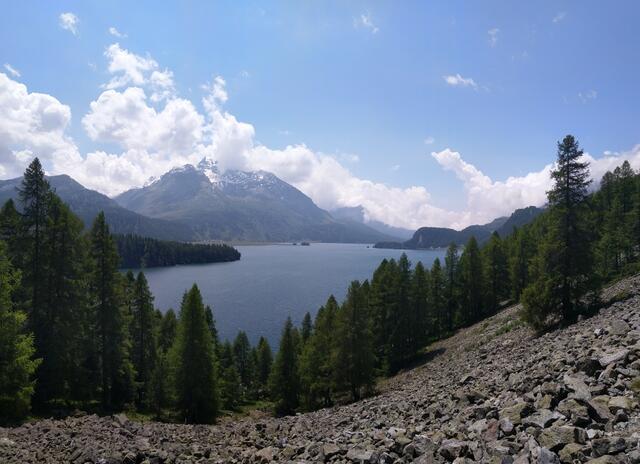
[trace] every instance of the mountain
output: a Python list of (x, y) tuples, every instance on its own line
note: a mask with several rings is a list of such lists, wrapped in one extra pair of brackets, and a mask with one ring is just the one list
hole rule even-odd
[[(47, 178), (50, 184), (63, 201), (68, 204), (72, 211), (81, 218), (86, 227), (90, 227), (98, 212), (103, 211), (112, 232), (119, 234), (133, 234), (165, 240), (189, 240), (192, 234), (189, 228), (181, 224), (160, 219), (150, 218), (131, 211), (124, 208), (113, 200), (98, 192), (86, 188), (67, 175), (48, 176)], [(17, 188), (22, 181), (22, 177), (8, 180), (0, 180), (0, 206), (11, 197), (19, 207)]]
[(369, 227), (381, 233), (404, 240), (410, 239), (414, 233), (412, 230), (391, 226), (379, 221), (371, 220), (365, 221), (364, 207), (360, 206), (354, 207), (344, 207), (335, 209), (330, 211), (331, 215), (335, 218), (341, 221), (348, 221), (367, 225)]
[(271, 173), (263, 171), (250, 172), (235, 170), (220, 171), (216, 163), (204, 158), (197, 166), (187, 165), (173, 169), (148, 185), (125, 192), (115, 198), (120, 205), (145, 216), (187, 224), (193, 232), (193, 240), (283, 241), (308, 240), (312, 241), (373, 243), (380, 240), (388, 240), (391, 236), (379, 232), (363, 224), (337, 220), (297, 189)]
[(411, 249), (440, 248), (448, 246), (451, 242), (462, 246), (472, 235), (481, 243), (487, 240), (494, 231), (497, 231), (503, 238), (512, 232), (514, 227), (520, 227), (534, 220), (544, 209), (533, 206), (528, 207), (517, 210), (508, 217), (500, 217), (487, 224), (481, 225), (473, 225), (459, 231), (450, 228), (428, 227), (424, 227), (419, 229), (414, 233), (412, 238), (402, 243), (396, 242), (385, 242), (377, 243), (375, 246), (379, 248), (402, 248)]

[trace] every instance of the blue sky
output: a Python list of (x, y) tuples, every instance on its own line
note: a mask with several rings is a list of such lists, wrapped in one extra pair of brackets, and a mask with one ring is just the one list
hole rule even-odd
[[(606, 151), (632, 158), (637, 152), (640, 113), (640, 40), (637, 30), (640, 6), (637, 2), (539, 2), (336, 2), (116, 2), (79, 1), (75, 2), (16, 2), (5, 4), (0, 20), (0, 64), (7, 64), (19, 74), (1, 69), (11, 80), (26, 85), (28, 93), (48, 94), (70, 109), (71, 118), (63, 129), (81, 157), (98, 149), (115, 156), (133, 148), (133, 143), (103, 132), (92, 137), (83, 118), (117, 73), (111, 72), (105, 50), (113, 44), (139, 58), (154, 60), (157, 70), (172, 72), (172, 97), (190, 101), (197, 112), (207, 119), (202, 87), (221, 75), (227, 97), (219, 102), (220, 111), (252, 126), (251, 145), (278, 151), (302, 144), (318, 156), (331, 156), (355, 178), (399, 189), (424, 188), (428, 194), (407, 202), (429, 202), (429, 209), (416, 213), (418, 222), (404, 221), (406, 227), (427, 221), (440, 225), (461, 225), (501, 213), (500, 204), (479, 212), (481, 199), (497, 191), (494, 183), (539, 172), (555, 159), (555, 141), (572, 132), (591, 155), (600, 159)], [(272, 169), (327, 207), (356, 205), (369, 190), (353, 189), (325, 198), (318, 193), (323, 187), (286, 170), (281, 163)], [(370, 216), (399, 224), (404, 222), (388, 211), (398, 204), (382, 205), (371, 199)], [(509, 209), (527, 201), (540, 201), (540, 182), (535, 182), (536, 194), (508, 204)], [(5, 150), (14, 153), (30, 143), (13, 137)], [(169, 98), (153, 103), (147, 100), (148, 107), (161, 112)], [(62, 13), (70, 13), (77, 19), (63, 28)], [(163, 153), (163, 160), (180, 158), (184, 153)], [(469, 196), (477, 188), (486, 190), (475, 200)], [(110, 90), (123, 93), (134, 82)], [(8, 176), (10, 160), (0, 156)], [(92, 187), (114, 194), (109, 189), (96, 182)], [(454, 155), (431, 156), (448, 149)]]

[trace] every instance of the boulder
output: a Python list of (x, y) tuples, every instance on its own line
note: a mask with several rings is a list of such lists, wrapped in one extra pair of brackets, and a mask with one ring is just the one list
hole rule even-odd
[(587, 438), (586, 433), (583, 429), (571, 426), (554, 426), (544, 429), (538, 437), (538, 442), (543, 446), (553, 451), (558, 451), (566, 445), (572, 443), (584, 444)]

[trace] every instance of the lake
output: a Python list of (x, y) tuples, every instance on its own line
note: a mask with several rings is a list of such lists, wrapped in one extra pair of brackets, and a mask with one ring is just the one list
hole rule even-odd
[(405, 251), (413, 264), (421, 261), (428, 268), (437, 256), (443, 261), (445, 250), (390, 250), (370, 248), (361, 244), (339, 244), (313, 243), (309, 246), (277, 245), (236, 246), (242, 255), (241, 260), (234, 262), (144, 269), (155, 299), (155, 306), (165, 312), (169, 307), (178, 310), (183, 293), (195, 282), (200, 288), (205, 303), (212, 307), (221, 339), (233, 339), (239, 330), (244, 330), (254, 344), (260, 336), (265, 336), (275, 350), (277, 346), (282, 327), (287, 316), (291, 316), (295, 324), (299, 324), (307, 311), (313, 315), (332, 293), (341, 302), (351, 281), (370, 279), (373, 272), (384, 258), (398, 258)]

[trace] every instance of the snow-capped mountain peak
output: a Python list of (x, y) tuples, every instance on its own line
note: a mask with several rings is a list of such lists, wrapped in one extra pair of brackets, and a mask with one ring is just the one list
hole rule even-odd
[(217, 161), (205, 157), (197, 164), (197, 169), (204, 173), (212, 184), (217, 184), (220, 180), (220, 172), (218, 166)]

